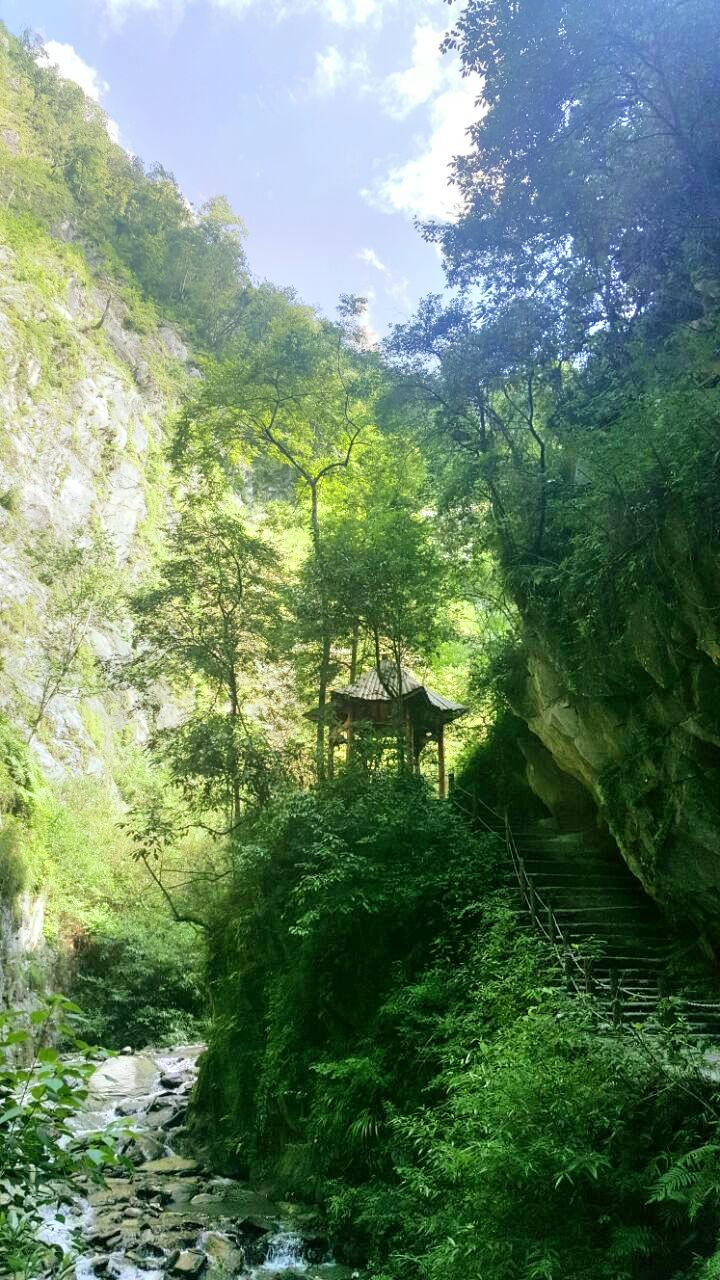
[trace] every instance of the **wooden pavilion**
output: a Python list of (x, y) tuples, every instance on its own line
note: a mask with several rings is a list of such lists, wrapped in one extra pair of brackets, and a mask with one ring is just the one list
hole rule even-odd
[[(382, 735), (403, 732), (405, 739), (408, 758), (417, 771), (421, 754), (428, 742), (435, 741), (438, 746), (438, 785), (440, 798), (445, 798), (447, 786), (446, 778), (444, 733), (446, 725), (467, 713), (465, 707), (442, 696), (424, 685), (405, 667), (400, 670), (400, 687), (398, 691), (398, 672), (394, 663), (386, 658), (347, 687), (330, 691), (329, 720), (329, 770), (332, 775), (335, 748), (345, 740), (348, 760), (352, 758), (356, 733), (360, 726), (368, 726), (375, 732)], [(320, 712), (316, 710), (307, 713), (307, 718), (317, 721)]]

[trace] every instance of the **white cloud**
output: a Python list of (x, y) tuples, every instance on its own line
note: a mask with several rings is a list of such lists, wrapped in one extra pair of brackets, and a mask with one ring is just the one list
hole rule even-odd
[(72, 45), (52, 40), (45, 43), (38, 59), (39, 65), (55, 67), (63, 78), (73, 81), (82, 89), (86, 96), (99, 104), (102, 94), (109, 90), (109, 85), (100, 76), (97, 70), (84, 61)]
[(360, 337), (360, 344), (365, 350), (377, 346), (381, 337), (373, 321), (372, 310), (376, 300), (375, 290), (369, 286), (364, 292), (365, 304), (361, 314), (358, 318), (357, 325)]
[(320, 95), (330, 94), (334, 92), (343, 78), (346, 66), (345, 56), (334, 46), (329, 46), (324, 52), (319, 52), (316, 56), (316, 64), (313, 85), (315, 92)]
[(342, 26), (361, 25), (369, 21), (383, 16), (383, 11), (387, 7), (384, 0), (327, 0), (324, 5), (322, 2), (313, 6), (324, 10), (324, 14), (330, 21)]
[(381, 181), (362, 193), (367, 200), (388, 212), (401, 212), (420, 219), (449, 219), (459, 211), (459, 192), (450, 179), (450, 166), (454, 158), (471, 150), (467, 129), (478, 117), (481, 82), (478, 76), (462, 78), (458, 59), (441, 53), (443, 31), (424, 19), (415, 25), (410, 65), (386, 77), (379, 95), (382, 108), (395, 119), (402, 120), (422, 107), (427, 118), (426, 130), (416, 136), (416, 155), (391, 167)]
[(389, 275), (389, 268), (383, 263), (374, 249), (370, 248), (363, 248), (357, 255), (360, 259), (382, 274)]
[(111, 141), (117, 145), (122, 146), (132, 157), (132, 153), (124, 145), (121, 138), (120, 129), (118, 124), (113, 118), (106, 116), (105, 124), (108, 135)]
[(397, 118), (403, 118), (416, 108), (430, 100), (442, 89), (448, 74), (447, 64), (440, 47), (445, 28), (437, 29), (425, 21), (415, 26), (411, 65), (404, 70), (389, 75), (384, 82), (382, 96), (383, 104), (388, 113)]
[(314, 75), (310, 83), (311, 92), (319, 96), (329, 96), (343, 87), (351, 85), (364, 91), (370, 87), (371, 79), (366, 54), (362, 51), (350, 59), (335, 46), (330, 45), (323, 51), (317, 53)]
[[(382, 289), (387, 298), (391, 299), (403, 313), (409, 314), (412, 308), (409, 295), (409, 279), (394, 271), (382, 261), (376, 251), (369, 246), (358, 251), (357, 257), (382, 277)], [(371, 286), (363, 291), (375, 299), (375, 289)]]
[(479, 81), (475, 78), (462, 81), (455, 72), (455, 83), (445, 89), (434, 98), (429, 109), (429, 129), (419, 146), (417, 156), (391, 168), (384, 179), (374, 190), (363, 193), (368, 200), (389, 212), (400, 212), (422, 219), (450, 219), (459, 211), (459, 194), (455, 185), (451, 183), (449, 167), (454, 157), (468, 152), (471, 147), (466, 130), (478, 117), (477, 99), (480, 93)]
[(436, 7), (438, 0), (94, 0), (97, 6), (103, 8), (113, 22), (118, 25), (132, 12), (156, 12), (167, 18), (178, 20), (190, 5), (204, 3), (210, 7), (240, 17), (253, 8), (261, 9), (274, 18), (285, 18), (312, 12), (328, 22), (343, 28), (347, 28), (380, 23), (391, 10), (397, 11), (410, 6), (421, 11), (429, 6)]

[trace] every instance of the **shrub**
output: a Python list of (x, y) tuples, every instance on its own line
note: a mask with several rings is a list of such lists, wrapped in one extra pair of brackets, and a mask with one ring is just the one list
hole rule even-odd
[(603, 1035), (585, 1002), (557, 989), (554, 955), (518, 923), (513, 899), (503, 890), (498, 841), (470, 836), (451, 806), (435, 801), (417, 779), (379, 777), (369, 783), (349, 774), (310, 793), (285, 796), (245, 835), (236, 853), (236, 882), (217, 912), (210, 934), (210, 979), (216, 1008), (197, 1092), (194, 1122), (221, 1168), (270, 1179), (281, 1194), (317, 1198), (325, 1207), (338, 1256), (384, 1280), (688, 1280), (695, 1263), (715, 1250), (720, 1184), (717, 1169), (718, 1116), (701, 1054), (678, 1033)]
[(109, 1048), (132, 1047), (139, 1048), (149, 1044), (162, 1045), (198, 1039), (202, 1032), (205, 1009), (200, 970), (200, 949), (192, 929), (174, 925), (160, 917), (151, 929), (150, 923), (110, 917), (101, 920), (76, 937), (71, 994), (83, 1008), (87, 1037)]
[[(6, 1271), (20, 1275), (46, 1273), (54, 1250), (39, 1243), (37, 1233), (43, 1204), (56, 1204), (59, 1198), (69, 1199), (83, 1178), (101, 1179), (104, 1166), (116, 1164), (113, 1126), (102, 1134), (89, 1134), (80, 1139), (75, 1136), (70, 1122), (87, 1097), (87, 1082), (95, 1067), (93, 1052), (77, 1036), (78, 1009), (62, 997), (55, 997), (30, 1013), (10, 1009), (0, 1013), (0, 1234), (0, 1259)], [(51, 1044), (58, 1035), (74, 1050), (65, 1060)]]

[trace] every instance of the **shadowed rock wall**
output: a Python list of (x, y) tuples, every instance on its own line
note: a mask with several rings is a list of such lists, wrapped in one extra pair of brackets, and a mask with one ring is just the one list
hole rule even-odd
[(599, 638), (585, 690), (576, 670), (570, 671), (549, 623), (525, 622), (525, 665), (514, 692), (514, 709), (526, 721), (535, 739), (525, 752), (532, 788), (566, 826), (584, 824), (594, 817), (607, 826), (628, 864), (647, 890), (679, 920), (696, 922), (716, 946), (720, 941), (720, 591), (720, 558), (711, 546), (696, 546), (679, 520), (669, 517), (654, 548), (655, 573), (623, 604), (617, 641), (610, 650)]

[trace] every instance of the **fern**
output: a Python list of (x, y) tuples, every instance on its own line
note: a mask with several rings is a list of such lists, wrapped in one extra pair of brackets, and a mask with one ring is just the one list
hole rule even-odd
[(680, 1156), (657, 1181), (647, 1203), (673, 1202), (682, 1206), (686, 1211), (690, 1220), (694, 1222), (704, 1205), (720, 1203), (720, 1146), (716, 1143), (707, 1143)]

